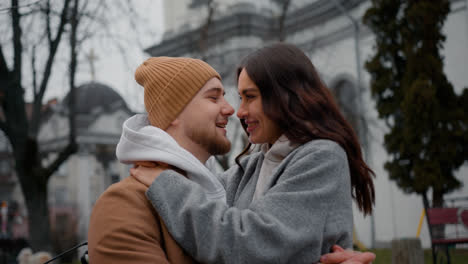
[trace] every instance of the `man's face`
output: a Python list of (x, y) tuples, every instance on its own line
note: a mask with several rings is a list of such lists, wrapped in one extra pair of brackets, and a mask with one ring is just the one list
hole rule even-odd
[(207, 152), (212, 155), (226, 154), (230, 149), (231, 144), (226, 135), (226, 126), (228, 122), (228, 117), (234, 113), (234, 108), (224, 99), (224, 89), (220, 80), (216, 78), (212, 78), (207, 82), (184, 109), (177, 119), (179, 120), (184, 134), (188, 139), (202, 147)]

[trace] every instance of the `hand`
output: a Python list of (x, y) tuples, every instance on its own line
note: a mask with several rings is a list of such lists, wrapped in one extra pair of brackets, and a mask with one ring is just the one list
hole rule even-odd
[(320, 262), (324, 264), (370, 264), (376, 257), (374, 253), (368, 252), (361, 252), (349, 250), (345, 250), (338, 245), (334, 245), (332, 248), (333, 252), (326, 254), (321, 257)]
[(130, 170), (130, 175), (146, 186), (149, 187), (156, 178), (165, 170), (169, 168), (168, 164), (163, 163), (159, 163), (144, 161), (140, 161), (142, 162), (136, 162), (133, 169), (132, 167)]
[(137, 161), (136, 163), (135, 161), (134, 168), (135, 168), (139, 166), (141, 166), (151, 168), (157, 167), (159, 164), (160, 163), (149, 161)]

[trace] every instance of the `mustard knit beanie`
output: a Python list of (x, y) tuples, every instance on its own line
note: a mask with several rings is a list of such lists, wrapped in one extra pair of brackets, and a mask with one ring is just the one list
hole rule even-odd
[(171, 122), (175, 120), (180, 113), (207, 81), (214, 77), (221, 79), (220, 75), (209, 65), (203, 61), (197, 59), (177, 57), (153, 57), (148, 59), (136, 69), (135, 76), (136, 81), (144, 88), (144, 103), (151, 125), (158, 127), (164, 130), (168, 128)]

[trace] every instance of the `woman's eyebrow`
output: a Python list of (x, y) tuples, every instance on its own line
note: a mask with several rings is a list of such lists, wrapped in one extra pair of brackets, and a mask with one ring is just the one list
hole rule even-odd
[(241, 94), (245, 94), (249, 92), (255, 92), (259, 91), (255, 88), (247, 88), (243, 90), (241, 91), (243, 92), (239, 93), (239, 95)]

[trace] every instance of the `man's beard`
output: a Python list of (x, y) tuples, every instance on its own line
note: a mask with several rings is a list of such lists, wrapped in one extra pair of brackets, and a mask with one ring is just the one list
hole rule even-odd
[(212, 155), (220, 155), (228, 153), (231, 147), (230, 141), (226, 138), (219, 135), (215, 132), (214, 136), (202, 129), (191, 129), (188, 135), (189, 138), (202, 147), (209, 153)]

